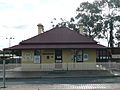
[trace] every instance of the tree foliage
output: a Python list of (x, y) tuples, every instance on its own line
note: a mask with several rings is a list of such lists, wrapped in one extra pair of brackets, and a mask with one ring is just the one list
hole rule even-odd
[(102, 37), (101, 32), (102, 28), (101, 28), (103, 24), (102, 24), (101, 20), (103, 19), (101, 15), (100, 16), (101, 10), (102, 9), (99, 9), (96, 3), (82, 2), (84, 3), (81, 3), (79, 7), (78, 7), (76, 11), (77, 11), (78, 15), (77, 13), (76, 19), (78, 20), (78, 25), (80, 23), (84, 23), (82, 24), (86, 27), (84, 29), (85, 35), (93, 39), (97, 37), (98, 38), (103, 38), (103, 35)]
[[(68, 21), (62, 18), (61, 18), (58, 20), (55, 18), (51, 21), (52, 26), (54, 28), (54, 27), (67, 27), (69, 28), (76, 31), (76, 32), (79, 32), (79, 25), (75, 23), (75, 19), (73, 17)], [(58, 23), (57, 21), (59, 21)], [(60, 21), (59, 21), (60, 20)]]
[[(98, 3), (101, 3), (101, 5), (104, 11), (104, 7), (106, 10), (106, 7), (108, 11), (105, 11), (109, 13), (104, 13), (103, 19), (104, 17), (104, 22), (107, 22), (105, 29), (106, 27), (107, 29), (109, 32), (108, 31), (109, 35), (109, 42), (108, 43), (110, 47), (114, 47), (114, 44), (115, 40), (114, 42), (115, 37), (118, 39), (117, 37), (119, 37), (119, 34), (116, 34), (117, 33), (119, 33), (117, 28), (118, 28), (120, 24), (119, 25), (120, 19), (120, 12), (119, 14), (120, 8), (120, 0), (102, 0)], [(115, 35), (113, 34), (115, 33)]]
[[(92, 3), (86, 2), (81, 3), (79, 7), (76, 10), (77, 14), (75, 18), (71, 18), (70, 21), (63, 20), (61, 17), (61, 22), (60, 22), (55, 25), (54, 25), (52, 21), (53, 27), (58, 27), (65, 26), (70, 28), (78, 32), (79, 30), (79, 24), (82, 23), (83, 23), (84, 27), (84, 34), (88, 37), (93, 38), (91, 39), (99, 38), (97, 39), (102, 38), (103, 38), (107, 39), (108, 43), (108, 46), (113, 47), (114, 47), (115, 39), (118, 40), (120, 40), (120, 0), (97, 0)], [(56, 20), (55, 18), (54, 21)]]
[[(78, 22), (83, 22), (84, 25), (86, 30), (86, 35), (92, 38), (104, 38), (108, 39), (108, 44), (110, 47), (114, 47), (114, 38), (120, 39), (120, 30), (115, 29), (119, 27), (118, 21), (119, 23), (120, 21), (120, 12), (119, 14), (120, 8), (120, 0), (99, 0), (97, 1), (92, 2), (94, 3), (85, 2), (81, 3), (79, 7), (78, 7), (76, 11), (78, 12), (78, 15), (75, 17), (80, 21)], [(117, 33), (114, 35), (113, 31)]]

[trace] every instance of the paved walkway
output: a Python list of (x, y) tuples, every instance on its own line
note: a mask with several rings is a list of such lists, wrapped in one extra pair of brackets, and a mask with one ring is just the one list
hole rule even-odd
[(34, 84), (36, 85), (32, 84), (28, 84), (30, 85), (16, 85), (12, 86), (12, 85), (6, 87), (8, 88), (1, 88), (0, 90), (120, 90), (120, 84), (44, 84), (38, 85)]

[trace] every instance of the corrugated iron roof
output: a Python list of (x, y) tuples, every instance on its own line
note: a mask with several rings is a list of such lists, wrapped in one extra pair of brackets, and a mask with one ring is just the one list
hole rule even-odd
[(58, 28), (54, 28), (44, 33), (38, 35), (26, 40), (21, 42), (21, 44), (28, 44), (31, 43), (29, 44), (34, 43), (97, 43), (97, 42), (80, 34), (74, 31), (75, 30), (70, 30), (69, 28), (65, 27), (56, 27)]
[(23, 41), (18, 45), (8, 48), (5, 49), (15, 50), (14, 49), (20, 50), (27, 49), (46, 49), (65, 48), (74, 49), (77, 48), (75, 49), (80, 48), (88, 48), (95, 49), (102, 48), (106, 48), (105, 46), (97, 44), (97, 42), (80, 34), (74, 31), (75, 30), (70, 30), (69, 28), (63, 27), (56, 27), (58, 28), (54, 28), (46, 32), (33, 37)]

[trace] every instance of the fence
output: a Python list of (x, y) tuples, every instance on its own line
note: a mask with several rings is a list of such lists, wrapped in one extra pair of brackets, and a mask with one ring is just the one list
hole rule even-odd
[[(108, 62), (104, 63), (59, 63), (45, 64), (7, 64), (5, 65), (5, 69), (8, 71), (47, 71), (62, 70), (120, 70), (120, 63), (112, 62)], [(3, 66), (3, 64), (0, 64), (0, 71), (2, 70)]]

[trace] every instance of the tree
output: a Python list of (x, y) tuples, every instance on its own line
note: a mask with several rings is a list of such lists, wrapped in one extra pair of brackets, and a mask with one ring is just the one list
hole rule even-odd
[[(110, 47), (114, 47), (115, 39), (120, 40), (120, 12), (119, 14), (120, 8), (120, 0), (100, 0), (96, 1), (92, 2), (94, 3), (85, 2), (81, 3), (79, 7), (76, 9), (77, 13), (76, 17), (75, 18), (71, 18), (70, 21), (63, 20), (62, 17), (60, 20), (62, 21), (56, 24), (57, 25), (53, 24), (53, 21), (51, 22), (53, 25), (53, 27), (58, 27), (65, 26), (70, 28), (78, 32), (79, 32), (79, 24), (82, 23), (83, 23), (84, 27), (84, 34), (88, 37), (93, 39), (98, 38), (98, 39), (101, 38), (107, 39), (108, 43), (109, 48)], [(56, 17), (54, 20), (55, 21), (56, 21)]]
[(75, 32), (79, 32), (79, 25), (75, 23), (75, 19), (73, 17), (69, 20), (71, 21), (64, 20), (66, 19), (60, 18), (59, 24), (57, 21), (58, 21), (55, 17), (52, 22), (51, 20), (51, 22), (53, 28), (56, 27), (67, 27), (71, 29), (77, 31)]
[[(104, 23), (104, 25), (105, 23), (104, 28), (108, 30), (107, 31), (109, 34), (109, 40), (108, 44), (110, 47), (114, 47), (114, 41), (115, 43), (114, 39), (116, 34), (116, 38), (119, 39), (118, 37), (120, 37), (119, 34), (120, 34), (118, 29), (116, 28), (118, 28), (120, 24), (117, 22), (120, 22), (120, 14), (118, 13), (120, 10), (120, 0), (101, 0), (97, 2), (101, 3), (100, 4), (101, 9), (102, 7), (102, 11), (107, 11), (105, 12), (101, 12), (103, 13)], [(113, 32), (117, 33), (115, 34), (115, 36)]]
[(103, 22), (102, 24), (102, 19), (103, 19), (101, 15), (100, 16), (101, 12), (101, 9), (97, 7), (99, 6), (95, 3), (84, 2), (82, 3), (81, 3), (79, 7), (78, 7), (76, 11), (77, 11), (78, 15), (77, 13), (76, 19), (78, 20), (78, 25), (79, 23), (83, 23), (83, 24), (85, 28), (84, 29), (85, 35), (93, 39), (96, 38), (103, 38), (102, 33), (101, 35), (102, 28)]
[[(80, 8), (79, 6), (76, 11), (78, 12), (77, 16), (75, 16), (77, 17), (75, 18), (79, 20), (78, 24), (79, 22), (83, 22), (84, 26), (85, 26), (86, 34), (89, 37), (93, 38), (93, 39), (97, 37), (98, 38), (104, 38), (108, 39), (108, 46), (113, 47), (114, 47), (114, 39), (116, 35), (117, 40), (118, 39), (120, 39), (119, 36), (120, 38), (120, 30), (118, 30), (115, 28), (119, 28), (118, 27), (119, 26), (118, 23), (119, 21), (120, 23), (120, 14), (118, 13), (120, 10), (120, 0), (99, 0), (97, 1), (92, 2), (94, 3), (84, 2), (80, 4)], [(116, 29), (116, 34), (114, 36), (115, 29)]]
[(79, 5), (81, 6), (77, 8), (78, 15), (74, 18), (73, 17), (69, 20), (71, 21), (67, 21), (61, 18), (60, 20), (61, 20), (60, 22), (55, 24), (54, 22), (58, 20), (55, 18), (54, 18), (52, 22), (51, 21), (53, 27), (58, 27), (65, 26), (70, 28), (71, 29), (76, 30), (74, 31), (79, 32), (79, 24), (81, 24), (81, 22), (84, 26), (84, 34), (90, 38), (94, 39), (95, 38), (103, 38), (102, 33), (101, 35), (102, 28), (102, 24), (103, 26), (101, 19), (102, 21), (102, 16), (100, 14), (101, 11), (98, 7), (96, 3), (93, 4), (88, 2), (84, 2)]
[(118, 29), (115, 35), (115, 37), (118, 39), (116, 40), (120, 40), (120, 27), (119, 30)]

